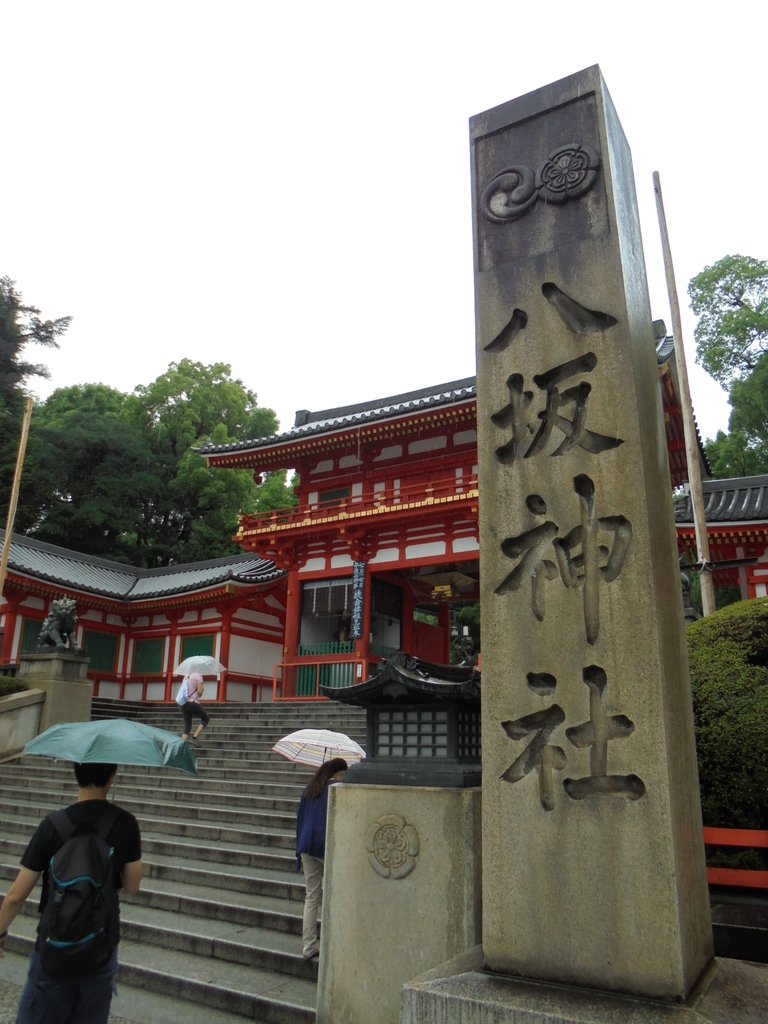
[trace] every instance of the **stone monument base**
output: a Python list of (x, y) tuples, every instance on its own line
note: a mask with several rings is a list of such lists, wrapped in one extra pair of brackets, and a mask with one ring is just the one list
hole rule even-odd
[(40, 732), (44, 731), (51, 726), (63, 722), (74, 722), (89, 721), (91, 716), (92, 685), (87, 676), (88, 656), (60, 651), (26, 654), (21, 656), (18, 677), (27, 686), (43, 690), (46, 695), (40, 722)]
[(344, 784), (330, 788), (316, 1024), (398, 1024), (403, 986), (409, 978), (474, 947), (480, 939), (480, 833), (481, 791), (477, 789), (451, 789)]
[(716, 958), (685, 1004), (672, 1004), (609, 993), (541, 983), (484, 973), (482, 947), (478, 948), (412, 980), (404, 986), (400, 1024), (503, 1024), (764, 1024), (768, 1005), (768, 965)]

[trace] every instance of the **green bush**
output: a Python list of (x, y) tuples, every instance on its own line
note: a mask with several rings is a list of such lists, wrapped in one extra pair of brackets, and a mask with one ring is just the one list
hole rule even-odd
[(29, 689), (26, 685), (20, 682), (13, 676), (5, 677), (0, 676), (0, 698)]
[(706, 826), (764, 829), (768, 823), (768, 597), (733, 604), (687, 626), (688, 645), (703, 817)]

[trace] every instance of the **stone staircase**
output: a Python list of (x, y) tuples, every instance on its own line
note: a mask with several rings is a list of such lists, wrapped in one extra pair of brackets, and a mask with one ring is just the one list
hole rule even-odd
[[(295, 871), (295, 817), (300, 795), (313, 770), (289, 763), (269, 750), (279, 737), (301, 727), (334, 728), (365, 744), (365, 711), (323, 701), (285, 704), (226, 704), (210, 706), (211, 724), (197, 750), (198, 777), (171, 769), (119, 768), (113, 799), (136, 816), (141, 827), (145, 874), (140, 895), (122, 898), (119, 985), (148, 990), (264, 1024), (308, 1024), (315, 1021), (317, 962), (305, 962), (301, 954), (301, 921), (304, 893), (303, 876)], [(20, 857), (35, 826), (49, 810), (72, 803), (77, 791), (70, 764), (29, 756), (0, 764), (0, 888), (4, 891), (18, 869)], [(100, 700), (93, 701), (92, 717), (129, 717), (178, 733), (182, 719), (176, 706)], [(28, 954), (34, 941), (39, 893), (37, 887), (14, 924), (8, 943), (9, 951)]]

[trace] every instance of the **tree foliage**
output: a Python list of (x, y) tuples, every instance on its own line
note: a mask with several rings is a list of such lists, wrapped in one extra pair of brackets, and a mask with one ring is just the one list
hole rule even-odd
[(719, 478), (755, 475), (768, 472), (768, 263), (748, 257), (727, 256), (706, 268), (690, 282), (688, 290), (693, 311), (700, 317), (695, 331), (698, 360), (716, 380), (729, 388), (729, 401), (732, 408), (728, 435), (720, 431), (715, 439), (707, 442), (706, 451), (714, 476)]
[(273, 410), (258, 407), (256, 396), (230, 375), (230, 367), (222, 362), (209, 366), (186, 360), (171, 364), (165, 374), (127, 395), (103, 385), (91, 384), (56, 390), (34, 414), (16, 527), (48, 542), (145, 567), (216, 558), (241, 550), (233, 541), (238, 515), (295, 503), (295, 497), (285, 485), (284, 474), (271, 474), (262, 486), (246, 470), (210, 470), (196, 449), (208, 440), (221, 444), (274, 433), (278, 422)]
[(768, 620), (768, 598), (737, 602), (687, 626), (689, 658), (703, 816), (706, 825), (742, 828), (763, 828), (768, 817)]
[(7, 276), (0, 278), (0, 487), (7, 495), (13, 477), (27, 383), (31, 377), (48, 377), (48, 369), (43, 365), (25, 360), (25, 347), (30, 344), (58, 347), (57, 338), (65, 332), (71, 320), (70, 316), (51, 320), (41, 320), (39, 308), (25, 304), (12, 279)]
[(726, 256), (694, 277), (688, 287), (691, 309), (699, 319), (695, 331), (698, 361), (719, 383), (728, 388), (736, 381), (745, 379), (754, 371), (763, 354), (768, 352), (768, 263), (747, 256)]
[(738, 429), (727, 434), (719, 430), (714, 440), (709, 440), (705, 446), (707, 457), (714, 478), (721, 479), (758, 475), (768, 472), (768, 431), (765, 438), (751, 438)]

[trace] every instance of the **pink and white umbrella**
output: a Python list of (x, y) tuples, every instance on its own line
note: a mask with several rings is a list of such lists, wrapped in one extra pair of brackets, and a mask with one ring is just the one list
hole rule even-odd
[(270, 749), (293, 763), (316, 767), (333, 758), (340, 757), (352, 764), (366, 758), (366, 753), (358, 743), (345, 734), (328, 730), (307, 728), (296, 731), (281, 739)]

